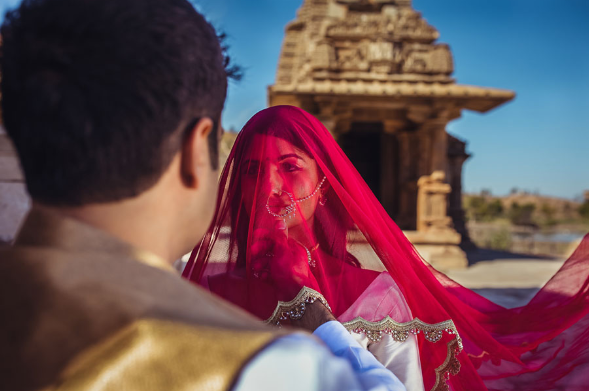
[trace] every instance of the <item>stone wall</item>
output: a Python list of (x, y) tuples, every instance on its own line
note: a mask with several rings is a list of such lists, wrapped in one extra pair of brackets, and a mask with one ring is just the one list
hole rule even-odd
[(10, 141), (3, 128), (0, 127), (0, 245), (4, 245), (12, 242), (23, 219), (30, 207), (30, 200), (26, 192), (22, 174), (19, 166), (18, 159)]

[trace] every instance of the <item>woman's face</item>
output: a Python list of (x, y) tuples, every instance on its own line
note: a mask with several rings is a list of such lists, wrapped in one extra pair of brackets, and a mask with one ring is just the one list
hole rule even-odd
[(287, 141), (273, 136), (256, 134), (238, 169), (241, 179), (243, 199), (246, 211), (250, 218), (255, 210), (255, 218), (278, 220), (285, 220), (288, 228), (295, 227), (312, 218), (316, 209), (321, 193), (321, 189), (312, 197), (304, 201), (294, 204), (296, 212), (284, 217), (278, 217), (273, 215), (283, 215), (288, 212), (287, 207), (293, 204), (293, 200), (299, 200), (312, 194), (321, 180), (318, 167), (316, 161), (304, 152)]

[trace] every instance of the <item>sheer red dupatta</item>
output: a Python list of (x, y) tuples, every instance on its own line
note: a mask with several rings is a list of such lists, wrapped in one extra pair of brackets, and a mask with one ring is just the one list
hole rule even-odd
[[(588, 252), (586, 240), (561, 270), (527, 307), (508, 310), (494, 304), (454, 282), (425, 263), (402, 232), (390, 218), (327, 130), (317, 119), (300, 109), (288, 106), (277, 106), (262, 111), (254, 116), (240, 132), (220, 179), (220, 194), (213, 224), (193, 253), (184, 272), (185, 277), (206, 287), (262, 319), (273, 319), (278, 303), (291, 301), (303, 286), (321, 294), (340, 321), (352, 329), (361, 324), (362, 331), (376, 333), (397, 333), (400, 339), (409, 332), (417, 333), (425, 390), (452, 388), (458, 390), (507, 389), (514, 375), (528, 374), (533, 382), (542, 382), (547, 388), (567, 379), (583, 362), (565, 359), (560, 367), (552, 365), (563, 355), (581, 357), (586, 353), (587, 342), (569, 351), (556, 341), (552, 349), (539, 349), (540, 343), (555, 341), (587, 318), (587, 264)], [(389, 273), (407, 303), (413, 319), (388, 319), (382, 311), (364, 311), (360, 323), (345, 318), (347, 309), (358, 305), (358, 300), (368, 288), (373, 296), (382, 296), (382, 301), (393, 300), (383, 285), (376, 284), (384, 271)]]

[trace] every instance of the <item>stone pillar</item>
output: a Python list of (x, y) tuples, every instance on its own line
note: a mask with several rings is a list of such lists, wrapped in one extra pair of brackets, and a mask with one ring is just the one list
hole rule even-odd
[[(335, 113), (335, 109), (336, 105), (333, 101), (325, 100), (321, 100), (317, 101), (307, 102), (308, 107), (298, 106), (315, 115), (318, 120), (326, 127), (335, 138), (341, 131), (337, 128), (339, 118)], [(313, 113), (312, 106), (315, 106), (317, 112)]]
[(435, 171), (441, 171), (447, 174), (447, 167), (448, 161), (447, 157), (448, 145), (448, 135), (445, 128), (447, 122), (442, 119), (437, 119), (433, 120), (430, 120), (422, 124), (419, 131), (421, 135), (421, 139), (424, 146), (422, 152), (427, 159), (423, 163), (423, 167), (420, 167), (420, 176), (425, 175), (429, 175)]
[(451, 191), (450, 185), (445, 182), (445, 175), (443, 171), (434, 171), (433, 175), (421, 177), (418, 182), (417, 219), (417, 230), (422, 232), (443, 233), (449, 230), (453, 230), (451, 218), (447, 214), (447, 198)]
[(382, 135), (381, 154), (381, 203), (389, 215), (396, 220), (399, 212), (399, 206), (400, 188), (399, 184), (400, 158), (401, 149), (397, 134), (403, 124), (398, 121), (386, 120), (384, 123), (384, 134)]
[(394, 142), (394, 135), (386, 133), (382, 135), (381, 152), (381, 192), (380, 197), (382, 205), (390, 216), (394, 218), (396, 214), (397, 205), (396, 204), (396, 196), (398, 191), (396, 173), (396, 164), (398, 156), (396, 156), (396, 150)]
[(419, 145), (419, 150), (417, 158), (417, 176), (419, 177), (431, 174), (432, 170), (431, 164), (432, 160), (432, 150), (433, 140), (435, 136), (434, 131), (423, 126), (417, 133)]
[(461, 248), (475, 248), (476, 246), (471, 241), (466, 227), (464, 210), (462, 204), (462, 171), (464, 162), (470, 157), (465, 151), (465, 143), (453, 137), (450, 137), (450, 147), (448, 153), (448, 170), (449, 174), (448, 181), (452, 189), (449, 198), (448, 214), (451, 218), (455, 229), (462, 237), (461, 244)]
[(467, 267), (468, 263), (465, 253), (460, 248), (461, 235), (454, 230), (451, 219), (447, 214), (447, 198), (452, 189), (445, 181), (445, 172), (436, 170), (432, 175), (420, 177), (418, 184), (417, 231), (405, 232), (408, 238), (427, 261), (438, 270), (444, 270)]
[(399, 203), (399, 211), (396, 222), (402, 229), (415, 229), (415, 179), (413, 174), (417, 167), (411, 167), (415, 164), (415, 158), (412, 154), (411, 141), (413, 134), (406, 131), (399, 131), (397, 135), (399, 143), (399, 187), (398, 191)]
[(439, 125), (434, 128), (432, 136), (433, 141), (431, 171), (432, 169), (432, 173), (436, 171), (441, 171), (447, 174), (448, 164), (447, 154), (448, 148), (448, 135), (445, 129), (445, 122), (443, 125)]

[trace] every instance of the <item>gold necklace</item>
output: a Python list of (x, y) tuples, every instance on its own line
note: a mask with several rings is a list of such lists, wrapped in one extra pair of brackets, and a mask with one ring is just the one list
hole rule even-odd
[(317, 263), (316, 260), (313, 259), (311, 253), (317, 250), (319, 246), (319, 243), (315, 244), (310, 250), (304, 245), (297, 240), (295, 240), (296, 242), (304, 248), (307, 254), (307, 258), (309, 266), (313, 268), (316, 267)]

